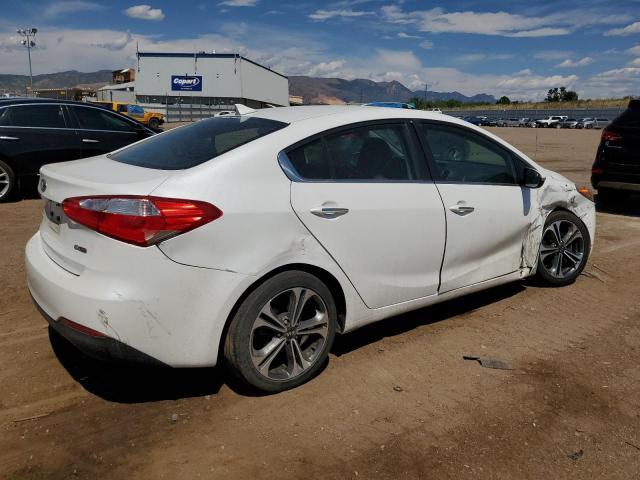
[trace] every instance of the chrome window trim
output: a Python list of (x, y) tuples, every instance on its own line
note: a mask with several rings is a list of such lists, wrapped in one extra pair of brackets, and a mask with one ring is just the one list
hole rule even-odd
[[(121, 116), (134, 127), (138, 125), (136, 122), (132, 121), (125, 116), (107, 109), (104, 107), (99, 107), (88, 104), (74, 104), (58, 102), (50, 102), (35, 102), (19, 103), (7, 105), (1, 105), (0, 109), (9, 108), (19, 106), (44, 105), (54, 105), (71, 107), (88, 108), (111, 112)], [(61, 127), (39, 127), (17, 126), (0, 126), (0, 128), (14, 128), (37, 129), (73, 130), (80, 131), (93, 131), (98, 132), (121, 133), (125, 133), (136, 134), (136, 132), (132, 132), (108, 130), (89, 129), (68, 127), (63, 128)]]

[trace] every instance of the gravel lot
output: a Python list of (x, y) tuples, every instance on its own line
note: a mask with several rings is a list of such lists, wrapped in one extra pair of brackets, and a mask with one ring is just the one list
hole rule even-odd
[[(595, 249), (583, 276), (572, 286), (555, 290), (520, 282), (391, 319), (338, 338), (326, 369), (319, 377), (298, 389), (274, 396), (254, 397), (229, 387), (221, 370), (138, 371), (107, 368), (82, 356), (65, 342), (49, 334), (46, 324), (31, 304), (25, 282), (22, 248), (37, 228), (41, 215), (41, 201), (31, 199), (0, 206), (0, 477), (20, 479), (96, 478), (319, 478), (343, 480), (349, 478), (519, 478), (637, 478), (640, 467), (640, 292), (640, 202), (635, 198), (635, 207), (599, 213)], [(500, 128), (492, 130), (550, 168), (586, 185), (601, 132)], [(462, 359), (463, 354), (492, 356), (510, 363), (512, 370), (492, 370)]]

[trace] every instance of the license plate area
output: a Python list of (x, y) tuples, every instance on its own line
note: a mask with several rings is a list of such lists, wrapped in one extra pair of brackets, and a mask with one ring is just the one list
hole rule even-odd
[(45, 201), (44, 214), (48, 220), (48, 224), (51, 230), (58, 234), (60, 233), (61, 224), (66, 221), (66, 217), (63, 209), (60, 203), (49, 200)]

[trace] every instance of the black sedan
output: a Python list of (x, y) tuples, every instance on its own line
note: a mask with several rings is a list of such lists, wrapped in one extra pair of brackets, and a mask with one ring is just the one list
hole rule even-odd
[(10, 98), (0, 100), (0, 202), (5, 201), (15, 194), (21, 187), (30, 182), (35, 183), (40, 167), (45, 164), (84, 158), (106, 153), (152, 135), (153, 131), (138, 122), (120, 114), (87, 103), (37, 98)]
[(627, 109), (603, 130), (595, 161), (593, 165), (591, 181), (594, 188), (597, 188), (599, 197), (604, 200), (608, 197), (612, 197), (619, 192), (640, 192), (640, 100), (631, 100)]

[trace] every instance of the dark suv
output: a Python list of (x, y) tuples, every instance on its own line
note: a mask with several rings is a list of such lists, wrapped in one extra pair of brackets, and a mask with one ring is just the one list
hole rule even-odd
[(136, 141), (154, 134), (149, 128), (125, 116), (88, 103), (49, 99), (25, 98), (0, 99), (0, 202), (7, 200), (25, 184), (31, 182), (35, 184), (40, 167), (45, 164), (72, 160), (107, 153)]
[(631, 191), (640, 192), (640, 100), (631, 100), (627, 109), (603, 130), (595, 161), (592, 168), (591, 180), (593, 187), (598, 189), (598, 196), (603, 200), (618, 192)]

